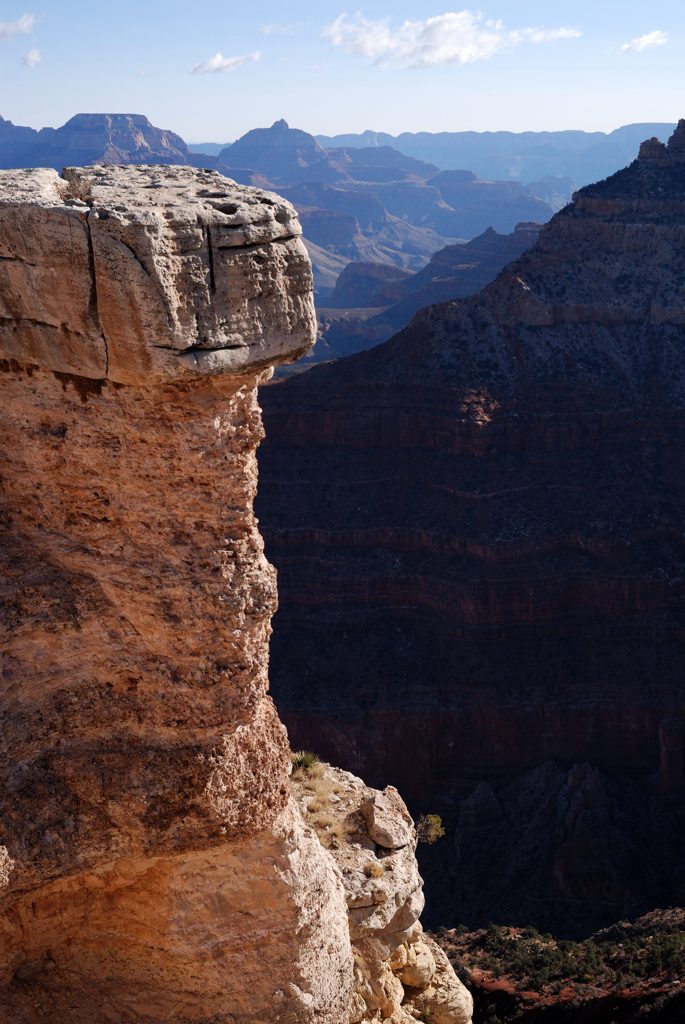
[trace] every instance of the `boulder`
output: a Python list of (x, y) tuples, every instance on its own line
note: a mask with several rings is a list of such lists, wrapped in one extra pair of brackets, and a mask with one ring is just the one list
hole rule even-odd
[(383, 792), (376, 792), (361, 804), (361, 808), (370, 836), (378, 845), (391, 849), (399, 849), (411, 843), (414, 837), (413, 823), (399, 794), (394, 787), (388, 785)]

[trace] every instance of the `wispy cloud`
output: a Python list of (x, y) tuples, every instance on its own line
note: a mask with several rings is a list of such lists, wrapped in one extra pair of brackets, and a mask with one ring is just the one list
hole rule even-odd
[(24, 14), (16, 22), (0, 22), (0, 40), (19, 34), (26, 34), (32, 32), (37, 20), (34, 14)]
[(41, 63), (42, 59), (41, 51), (38, 48), (32, 47), (27, 54), (22, 57), (22, 62), (26, 67), (32, 68)]
[(640, 52), (646, 49), (658, 46), (663, 45), (668, 41), (668, 34), (660, 30), (656, 30), (652, 32), (632, 40), (630, 43), (623, 44), (620, 48), (620, 52)]
[(398, 29), (390, 29), (390, 17), (371, 22), (358, 13), (350, 20), (346, 14), (340, 15), (333, 23), (325, 28), (322, 35), (349, 53), (372, 58), (377, 65), (407, 68), (429, 68), (447, 65), (458, 65), (488, 59), (523, 42), (546, 43), (561, 39), (577, 38), (582, 34), (577, 28), (564, 27), (550, 30), (534, 27), (507, 31), (501, 21), (488, 20), (479, 12), (464, 10), (414, 22), (406, 21)]
[(232, 72), (248, 61), (258, 61), (261, 56), (261, 52), (257, 51), (252, 53), (233, 57), (225, 57), (219, 52), (213, 57), (202, 63), (195, 65), (191, 70), (191, 74), (203, 74), (221, 72)]
[(266, 35), (292, 35), (302, 30), (304, 23), (299, 23), (284, 25), (276, 23), (270, 24), (261, 24), (259, 27), (259, 31)]

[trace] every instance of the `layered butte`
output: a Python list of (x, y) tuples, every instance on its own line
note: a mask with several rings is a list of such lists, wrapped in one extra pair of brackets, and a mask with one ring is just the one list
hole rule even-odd
[[(666, 147), (652, 139), (631, 166), (582, 191), (544, 227), (537, 242), (476, 296), (423, 309), (398, 336), (373, 350), (261, 389), (268, 438), (260, 453), (261, 482), (257, 508), (270, 557), (279, 571), (280, 609), (274, 621), (271, 692), (296, 744), (306, 744), (378, 785), (393, 780), (417, 810), (454, 807), (481, 783), (497, 788), (553, 758), (567, 771), (576, 762), (639, 781), (659, 769), (659, 721), (685, 716), (685, 534), (682, 444), (685, 410), (685, 120)], [(632, 897), (625, 887), (556, 880), (550, 866), (546, 900), (595, 899), (619, 915)]]

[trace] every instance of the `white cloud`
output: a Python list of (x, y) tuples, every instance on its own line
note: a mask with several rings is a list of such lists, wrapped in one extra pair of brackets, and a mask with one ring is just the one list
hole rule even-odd
[(266, 35), (291, 35), (297, 33), (304, 27), (302, 23), (283, 25), (276, 23), (271, 24), (261, 24), (259, 27), (259, 31)]
[(36, 23), (36, 17), (32, 14), (25, 14), (14, 22), (0, 22), (0, 40), (19, 34), (31, 33)]
[(620, 48), (620, 52), (629, 52), (631, 51), (640, 52), (648, 48), (652, 48), (666, 43), (668, 39), (668, 34), (660, 30), (656, 30), (633, 40), (629, 43), (623, 44)]
[(258, 61), (262, 54), (258, 51), (252, 53), (240, 56), (224, 58), (220, 52), (205, 62), (195, 65), (191, 70), (191, 74), (203, 74), (217, 72), (230, 72), (235, 70), (248, 61)]
[(349, 21), (346, 14), (341, 15), (321, 33), (336, 46), (341, 46), (349, 53), (372, 58), (377, 65), (407, 68), (423, 68), (462, 64), (487, 59), (524, 41), (540, 43), (580, 37), (581, 31), (567, 27), (550, 30), (528, 28), (506, 31), (501, 21), (486, 20), (481, 13), (463, 10), (415, 22), (406, 21), (397, 29), (390, 29), (390, 17), (373, 22), (366, 19), (359, 13)]
[(37, 48), (33, 46), (27, 54), (22, 57), (22, 63), (26, 66), (32, 68), (41, 63), (42, 59), (41, 51)]

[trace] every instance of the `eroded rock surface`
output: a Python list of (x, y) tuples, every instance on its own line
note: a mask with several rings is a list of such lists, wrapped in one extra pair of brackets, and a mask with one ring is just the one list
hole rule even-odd
[[(256, 485), (255, 449), (263, 434), (255, 389), (273, 363), (294, 357), (312, 342), (311, 275), (290, 205), (257, 190), (185, 168), (103, 168), (83, 200), (58, 194), (51, 171), (0, 174), (0, 359), (2, 487), (0, 499), (0, 620), (2, 631), (0, 846), (0, 1015), (6, 1024), (183, 1021), (241, 1024), (270, 1021), (339, 1023), (348, 1015), (353, 969), (341, 873), (290, 799), (288, 739), (267, 693), (268, 637), (276, 601), (275, 572), (266, 561), (252, 506)], [(83, 172), (71, 171), (66, 177), (83, 185)], [(238, 338), (237, 362), (227, 341)]]
[(316, 830), (323, 846), (330, 850), (342, 873), (354, 959), (354, 989), (349, 1022), (378, 1021), (406, 1024), (417, 1019), (435, 1021), (439, 1024), (470, 1024), (473, 1004), (471, 995), (456, 976), (443, 951), (424, 932), (418, 919), (425, 903), (415, 854), (416, 835), (410, 815), (397, 791), (389, 785), (383, 792), (368, 788), (360, 778), (324, 763), (309, 769), (296, 769), (291, 783), (304, 819)]
[(239, 372), (295, 360), (310, 347), (314, 318), (310, 268), (294, 208), (273, 193), (236, 184), (218, 173), (187, 167), (149, 167), (145, 165), (67, 168), (62, 179), (50, 168), (0, 172), (0, 357), (36, 363), (49, 369), (130, 384)]

